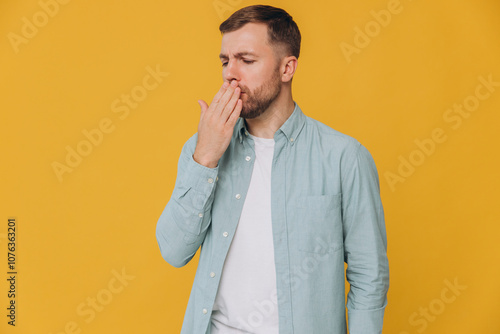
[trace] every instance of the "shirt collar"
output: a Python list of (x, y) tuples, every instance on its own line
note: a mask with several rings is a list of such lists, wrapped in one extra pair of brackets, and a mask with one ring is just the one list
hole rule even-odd
[[(292, 113), (284, 123), (276, 132), (277, 133), (281, 130), (286, 137), (288, 142), (293, 145), (302, 129), (305, 122), (306, 116), (302, 111), (296, 102), (294, 100), (295, 107)], [(243, 118), (239, 116), (236, 126), (240, 143), (243, 141), (243, 137), (248, 136), (249, 133)]]

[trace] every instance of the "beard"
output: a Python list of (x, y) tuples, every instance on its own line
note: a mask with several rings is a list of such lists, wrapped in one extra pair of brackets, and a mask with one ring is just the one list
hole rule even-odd
[(243, 103), (242, 109), (239, 116), (245, 119), (250, 119), (255, 118), (259, 116), (265, 112), (271, 104), (279, 95), (281, 91), (281, 82), (280, 78), (279, 65), (273, 73), (271, 80), (265, 83), (258, 87), (252, 92), (245, 90), (246, 99)]

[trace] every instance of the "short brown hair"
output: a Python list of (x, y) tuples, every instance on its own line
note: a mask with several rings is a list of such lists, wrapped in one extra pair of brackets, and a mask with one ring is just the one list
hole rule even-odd
[(298, 59), (300, 52), (301, 35), (297, 25), (286, 11), (282, 9), (266, 5), (255, 5), (242, 8), (235, 12), (218, 27), (221, 33), (231, 32), (237, 30), (246, 24), (251, 22), (258, 23), (266, 23), (268, 28), (268, 34), (270, 45), (277, 44), (285, 47), (287, 55), (293, 55)]

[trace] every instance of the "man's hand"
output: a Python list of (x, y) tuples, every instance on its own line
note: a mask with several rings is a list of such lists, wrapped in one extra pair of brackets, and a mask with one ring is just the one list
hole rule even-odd
[(197, 100), (201, 108), (201, 114), (198, 129), (198, 134), (196, 147), (193, 155), (193, 159), (200, 164), (210, 168), (215, 168), (218, 164), (218, 162), (229, 145), (232, 136), (233, 130), (242, 108), (242, 100), (239, 99), (241, 90), (234, 79), (231, 84), (225, 82), (213, 99), (209, 107), (204, 100)]

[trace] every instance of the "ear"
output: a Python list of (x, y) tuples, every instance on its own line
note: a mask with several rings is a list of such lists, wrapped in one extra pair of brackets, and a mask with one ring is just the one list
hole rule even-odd
[(281, 78), (282, 82), (287, 82), (291, 81), (296, 70), (298, 65), (298, 59), (294, 56), (287, 56), (282, 59), (280, 67), (281, 74)]

